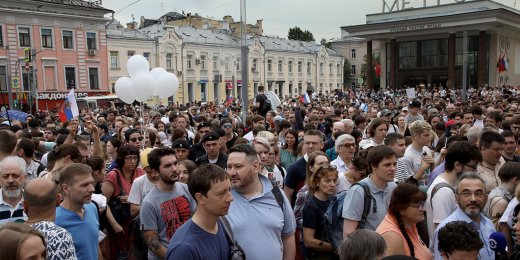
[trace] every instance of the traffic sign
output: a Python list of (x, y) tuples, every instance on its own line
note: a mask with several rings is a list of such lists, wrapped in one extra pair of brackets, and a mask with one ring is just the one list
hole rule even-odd
[(29, 63), (26, 62), (25, 67), (25, 71), (28, 72), (29, 72), (29, 68), (30, 69)]
[(24, 61), (26, 62), (30, 62), (32, 61), (31, 48), (24, 48)]
[(12, 77), (12, 85), (13, 89), (19, 89), (19, 77)]

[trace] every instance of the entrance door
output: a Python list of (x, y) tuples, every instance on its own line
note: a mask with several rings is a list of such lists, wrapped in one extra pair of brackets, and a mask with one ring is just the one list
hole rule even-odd
[(406, 75), (403, 84), (409, 87), (415, 87), (421, 84), (427, 85), (427, 76), (425, 75)]

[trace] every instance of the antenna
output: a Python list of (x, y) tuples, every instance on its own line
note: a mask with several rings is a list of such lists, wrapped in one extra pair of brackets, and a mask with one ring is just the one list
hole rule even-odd
[(132, 22), (135, 22), (135, 19), (134, 14), (131, 14)]

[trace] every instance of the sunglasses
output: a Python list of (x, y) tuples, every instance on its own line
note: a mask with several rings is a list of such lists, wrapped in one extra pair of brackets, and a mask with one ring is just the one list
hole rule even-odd
[(226, 128), (232, 128), (232, 124), (224, 124), (223, 127)]
[(137, 137), (139, 138), (132, 138), (128, 139), (132, 142), (141, 141), (145, 138), (141, 137)]

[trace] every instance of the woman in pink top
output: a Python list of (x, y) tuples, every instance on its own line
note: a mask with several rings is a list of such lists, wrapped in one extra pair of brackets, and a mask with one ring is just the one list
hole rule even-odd
[(427, 196), (415, 185), (407, 183), (402, 183), (395, 188), (392, 195), (387, 214), (377, 229), (376, 232), (382, 235), (387, 245), (387, 255), (407, 255), (422, 260), (427, 260), (434, 259), (428, 248), (421, 239), (416, 228), (416, 224), (424, 220), (425, 217), (424, 202)]

